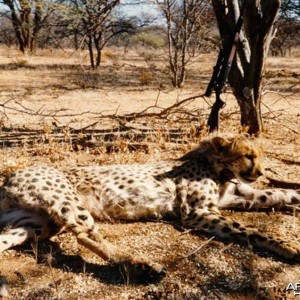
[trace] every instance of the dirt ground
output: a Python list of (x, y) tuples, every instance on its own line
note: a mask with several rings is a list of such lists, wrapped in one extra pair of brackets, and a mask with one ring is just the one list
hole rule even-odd
[[(127, 123), (116, 116), (141, 111), (153, 105), (147, 112), (157, 112), (186, 98), (202, 94), (207, 85), (217, 54), (203, 55), (196, 58), (190, 67), (186, 87), (176, 91), (169, 85), (163, 59), (159, 55), (150, 63), (145, 61), (139, 52), (124, 53), (120, 50), (113, 49), (108, 52), (99, 71), (88, 70), (86, 57), (77, 53), (45, 50), (34, 56), (22, 56), (12, 49), (0, 48), (0, 121), (1, 127), (0, 172), (3, 176), (16, 168), (41, 163), (61, 168), (65, 166), (78, 165), (148, 162), (177, 157), (194, 147), (200, 138), (206, 134), (204, 127), (213, 99), (196, 98), (187, 102), (175, 112), (162, 118), (142, 118)], [(166, 266), (167, 272), (165, 277), (155, 282), (141, 282), (127, 274), (117, 266), (109, 265), (79, 245), (71, 234), (65, 233), (44, 242), (32, 242), (2, 254), (0, 260), (0, 274), (7, 277), (9, 285), (9, 299), (171, 299), (278, 299), (283, 294), (285, 299), (294, 299), (293, 295), (284, 293), (288, 283), (300, 283), (300, 266), (280, 259), (266, 252), (219, 240), (204, 235), (182, 230), (177, 222), (147, 222), (131, 223), (97, 223), (100, 229), (109, 241), (129, 251), (146, 255)], [(299, 56), (283, 58), (268, 58), (264, 81), (265, 89), (262, 106), (264, 121), (264, 132), (258, 139), (265, 149), (264, 164), (268, 173), (279, 178), (300, 182), (300, 112), (299, 93), (300, 63)], [(224, 210), (224, 214), (248, 225), (252, 225), (269, 234), (292, 241), (300, 246), (300, 213), (296, 210), (290, 212), (272, 211), (233, 212)], [(75, 149), (70, 137), (72, 130), (86, 128), (94, 130), (112, 130), (121, 127), (131, 128), (132, 138), (129, 143), (136, 142), (135, 133), (144, 130), (151, 133), (137, 142), (147, 147), (137, 147), (135, 151), (128, 147), (128, 140), (119, 134), (113, 142), (116, 146), (109, 151), (104, 140), (95, 147), (81, 146)], [(227, 104), (221, 114), (221, 131), (240, 132), (238, 107), (231, 94), (227, 93), (223, 96)], [(63, 128), (65, 136), (59, 140), (49, 137), (59, 128)], [(6, 143), (8, 136), (20, 142), (9, 146)], [(263, 187), (269, 182), (263, 177), (256, 185)], [(30, 143), (30, 135), (38, 130), (37, 139)], [(108, 115), (115, 115), (114, 119), (104, 117)], [(172, 137), (173, 132), (181, 134)]]

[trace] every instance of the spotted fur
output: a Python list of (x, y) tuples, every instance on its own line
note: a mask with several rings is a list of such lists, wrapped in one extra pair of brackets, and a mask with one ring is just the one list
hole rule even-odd
[(136, 220), (148, 218), (163, 218), (170, 215), (181, 219), (183, 226), (203, 231), (216, 236), (240, 241), (272, 251), (283, 257), (296, 261), (300, 261), (300, 250), (286, 242), (273, 238), (221, 215), (220, 209), (229, 208), (269, 207), (281, 205), (300, 204), (300, 191), (256, 190), (243, 182), (254, 182), (263, 172), (260, 162), (261, 152), (252, 141), (244, 137), (215, 137), (202, 140), (200, 147), (176, 160), (143, 165), (139, 164), (125, 165), (76, 167), (60, 171), (47, 166), (36, 166), (18, 170), (10, 175), (1, 189), (0, 214), (0, 224), (4, 229), (0, 237), (0, 253), (36, 235), (42, 238), (47, 238), (64, 229), (69, 230), (76, 235), (78, 242), (103, 258), (112, 262), (143, 266), (156, 273), (162, 273), (163, 267), (159, 264), (153, 262), (146, 257), (134, 256), (107, 242), (95, 228), (93, 219), (102, 220)]

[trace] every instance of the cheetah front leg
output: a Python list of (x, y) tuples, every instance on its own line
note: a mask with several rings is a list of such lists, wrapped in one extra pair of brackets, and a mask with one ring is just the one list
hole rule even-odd
[(257, 247), (266, 249), (286, 259), (290, 259), (296, 262), (300, 262), (300, 249), (296, 249), (296, 248), (283, 241), (267, 236), (255, 229), (248, 228), (237, 222), (232, 221), (230, 218), (221, 216), (222, 215), (210, 210), (197, 208), (190, 211), (184, 223), (185, 226), (211, 234), (221, 238), (234, 239)]
[(294, 190), (286, 189), (288, 190), (278, 189), (266, 189), (262, 190), (256, 189), (247, 184), (241, 183), (227, 183), (222, 192), (218, 203), (218, 207), (223, 209), (226, 208), (252, 209), (259, 208), (266, 208), (277, 207), (289, 209), (293, 207), (300, 207), (300, 190)]
[(56, 216), (55, 217), (59, 223), (63, 221), (63, 226), (70, 230), (75, 234), (79, 244), (87, 248), (99, 256), (103, 259), (112, 263), (121, 264), (125, 266), (125, 268), (130, 268), (138, 272), (140, 268), (141, 270), (151, 275), (164, 274), (164, 269), (162, 265), (153, 262), (146, 257), (131, 254), (120, 249), (119, 247), (115, 246), (108, 241), (104, 239), (102, 235), (95, 229), (94, 220), (90, 213), (86, 209), (81, 206), (76, 206), (68, 205), (70, 206), (55, 209)]
[(164, 272), (164, 268), (161, 264), (155, 263), (146, 257), (139, 256), (128, 253), (113, 245), (109, 242), (103, 238), (101, 234), (94, 231), (88, 233), (84, 232), (80, 232), (77, 236), (78, 242), (83, 246), (87, 248), (99, 256), (103, 259), (112, 263), (121, 264), (125, 265), (125, 267), (136, 268), (141, 267), (145, 271), (153, 275), (157, 274), (161, 274)]

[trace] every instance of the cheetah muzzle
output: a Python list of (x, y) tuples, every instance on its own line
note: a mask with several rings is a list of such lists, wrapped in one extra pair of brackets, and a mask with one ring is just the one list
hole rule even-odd
[(156, 275), (165, 273), (163, 266), (142, 255), (133, 255), (108, 242), (95, 227), (94, 220), (139, 220), (147, 218), (163, 218), (171, 214), (181, 220), (183, 226), (223, 238), (239, 241), (243, 243), (266, 249), (284, 258), (300, 262), (300, 248), (269, 236), (253, 228), (249, 228), (222, 215), (220, 209), (237, 208), (241, 209), (296, 205), (300, 205), (300, 190), (257, 190), (244, 183), (256, 180), (264, 172), (260, 163), (261, 151), (252, 140), (241, 136), (216, 136), (202, 140), (199, 147), (176, 160), (145, 164), (76, 167), (59, 170), (45, 166), (33, 166), (10, 173), (0, 191), (0, 226), (4, 228), (0, 236), (0, 253), (22, 243), (35, 236), (45, 240), (63, 229), (73, 232), (79, 243), (93, 252), (103, 259), (115, 264), (122, 264), (126, 270), (131, 269), (139, 274), (144, 273)]

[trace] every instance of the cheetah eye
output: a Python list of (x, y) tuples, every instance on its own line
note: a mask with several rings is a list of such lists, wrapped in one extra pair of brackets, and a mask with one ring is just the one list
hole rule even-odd
[(248, 154), (244, 156), (246, 157), (246, 158), (250, 160), (253, 160), (254, 159), (253, 155)]

